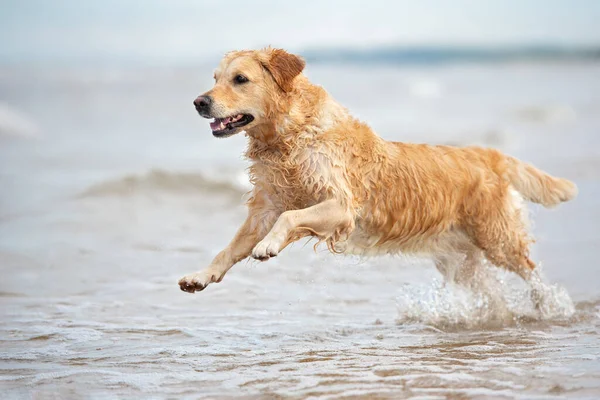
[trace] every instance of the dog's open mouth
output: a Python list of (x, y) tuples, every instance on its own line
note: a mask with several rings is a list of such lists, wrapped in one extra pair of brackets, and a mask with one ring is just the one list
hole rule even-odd
[(239, 114), (239, 115), (222, 118), (217, 118), (212, 122), (210, 122), (210, 126), (212, 130), (214, 136), (222, 136), (227, 135), (231, 133), (235, 130), (248, 124), (254, 120), (254, 116), (247, 114)]

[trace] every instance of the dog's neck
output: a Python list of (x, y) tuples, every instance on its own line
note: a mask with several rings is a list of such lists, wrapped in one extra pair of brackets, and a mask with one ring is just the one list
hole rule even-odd
[(322, 88), (312, 84), (305, 76), (301, 75), (296, 78), (293, 92), (282, 94), (274, 109), (267, 113), (268, 122), (257, 126), (246, 133), (249, 138), (248, 155), (250, 159), (260, 149), (267, 151), (285, 153), (290, 146), (290, 142), (297, 140), (300, 135), (306, 141), (310, 141), (313, 137), (329, 130), (339, 121), (347, 116), (347, 110), (340, 105)]

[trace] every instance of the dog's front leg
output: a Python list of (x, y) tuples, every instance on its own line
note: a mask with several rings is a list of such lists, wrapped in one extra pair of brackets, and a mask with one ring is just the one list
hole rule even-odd
[(257, 209), (250, 207), (247, 219), (238, 231), (229, 245), (215, 257), (210, 266), (199, 272), (187, 275), (180, 279), (179, 283), (181, 290), (192, 293), (203, 290), (209, 284), (215, 282), (220, 282), (228, 270), (238, 262), (248, 257), (255, 246), (269, 231), (280, 213), (273, 210)]
[(273, 227), (264, 239), (260, 241), (252, 251), (253, 258), (263, 261), (275, 256), (290, 243), (306, 236), (315, 236), (322, 240), (326, 240), (331, 247), (340, 237), (347, 237), (354, 228), (354, 217), (349, 209), (333, 198), (304, 209), (283, 212), (279, 217)]

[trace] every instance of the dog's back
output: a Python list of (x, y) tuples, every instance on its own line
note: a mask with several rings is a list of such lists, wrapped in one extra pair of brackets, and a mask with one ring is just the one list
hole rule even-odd
[(522, 199), (533, 201), (548, 207), (573, 198), (577, 192), (576, 186), (568, 180), (552, 177), (528, 164), (523, 163), (496, 150), (476, 147), (458, 147), (386, 142), (385, 148), (380, 147), (372, 158), (379, 161), (362, 163), (363, 174), (354, 172), (349, 175), (356, 176), (355, 187), (360, 193), (358, 197), (364, 197), (357, 231), (345, 247), (349, 251), (360, 254), (402, 253), (422, 253), (436, 257), (448, 252), (465, 253), (477, 247), (494, 263), (523, 274), (534, 266), (528, 258), (528, 245), (531, 241), (527, 228), (526, 213)]

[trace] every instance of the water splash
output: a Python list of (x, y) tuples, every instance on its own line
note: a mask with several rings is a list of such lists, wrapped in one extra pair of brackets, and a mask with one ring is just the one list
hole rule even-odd
[(503, 270), (487, 265), (478, 278), (479, 284), (476, 289), (467, 288), (435, 279), (431, 284), (425, 285), (406, 284), (401, 288), (397, 300), (399, 312), (397, 323), (418, 323), (445, 330), (476, 329), (495, 329), (527, 323), (542, 322), (561, 323), (571, 318), (575, 312), (575, 306), (567, 291), (559, 285), (545, 283), (539, 270), (533, 283), (527, 285), (517, 277)]

